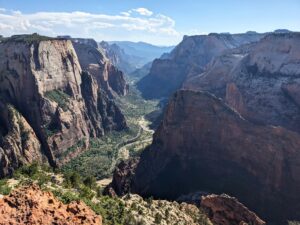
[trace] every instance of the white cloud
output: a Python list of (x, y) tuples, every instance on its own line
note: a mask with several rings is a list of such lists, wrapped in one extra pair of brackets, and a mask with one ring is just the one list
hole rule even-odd
[(122, 12), (120, 13), (121, 15), (129, 17), (131, 15), (131, 11), (127, 11), (129, 12)]
[(147, 16), (152, 16), (153, 14), (153, 12), (145, 8), (139, 8), (131, 10), (134, 11), (140, 14), (140, 15)]
[(154, 13), (144, 8), (139, 8), (127, 12), (123, 12), (118, 15), (96, 14), (78, 11), (72, 12), (48, 12), (24, 13), (18, 11), (0, 10), (0, 33), (5, 36), (9, 36), (14, 34), (31, 33), (36, 32), (45, 35), (53, 36), (60, 35), (70, 35), (76, 37), (87, 37), (94, 38), (97, 40), (121, 40), (144, 41), (160, 44), (160, 41), (165, 42), (177, 42), (180, 38), (181, 35), (175, 30), (175, 21), (169, 17), (164, 15)]

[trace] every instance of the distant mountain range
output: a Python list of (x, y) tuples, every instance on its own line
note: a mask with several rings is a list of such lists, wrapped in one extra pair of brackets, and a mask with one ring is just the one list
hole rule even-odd
[(269, 34), (288, 34), (293, 32), (286, 29), (278, 29), (273, 32), (262, 33), (258, 33), (254, 31), (249, 31), (245, 33), (236, 34), (224, 33), (212, 33), (205, 35), (184, 36), (182, 42), (177, 45), (169, 54), (165, 54), (153, 61), (151, 68), (148, 68), (148, 74), (143, 74), (142, 79), (137, 84), (138, 89), (140, 90), (145, 98), (162, 98), (167, 97), (174, 93), (177, 89), (181, 88), (183, 84), (187, 79), (200, 74), (205, 71), (210, 62), (216, 57), (222, 54), (227, 50), (236, 48), (242, 45), (248, 45), (258, 41)]
[(126, 41), (113, 41), (111, 42), (103, 42), (99, 43), (102, 48), (106, 50), (107, 56), (112, 62), (116, 66), (121, 70), (127, 74), (129, 74), (142, 67), (157, 58), (161, 57), (164, 53), (168, 53), (172, 51), (175, 46), (157, 46), (150, 44), (142, 42), (136, 42), (138, 43)]
[(170, 52), (176, 46), (156, 46), (148, 43), (142, 42), (119, 41), (118, 41), (113, 41), (108, 43), (112, 44), (116, 44), (122, 48), (127, 54), (132, 55), (138, 56), (144, 58), (145, 61), (144, 61), (143, 65), (153, 60), (158, 57), (159, 57), (164, 53)]

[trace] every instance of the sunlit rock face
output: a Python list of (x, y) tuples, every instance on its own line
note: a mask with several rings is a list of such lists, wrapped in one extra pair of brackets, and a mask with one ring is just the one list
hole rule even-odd
[(264, 34), (250, 33), (244, 34), (215, 34), (192, 36), (185, 36), (183, 40), (171, 53), (153, 61), (149, 74), (139, 81), (137, 85), (145, 98), (159, 98), (168, 97), (181, 87), (185, 80), (192, 76), (200, 74), (206, 69), (206, 65), (215, 57), (220, 55), (226, 50), (238, 47), (244, 44), (248, 44), (257, 41), (264, 36)]
[[(9, 38), (0, 43), (0, 90), (1, 112), (1, 132), (0, 145), (1, 149), (0, 160), (5, 163), (1, 164), (1, 175), (9, 174), (20, 165), (34, 161), (42, 161), (42, 157), (53, 166), (63, 163), (88, 148), (90, 136), (99, 137), (114, 129), (122, 129), (126, 127), (125, 118), (111, 99), (107, 97), (108, 89), (105, 89), (89, 71), (83, 71), (76, 52), (71, 41), (30, 35)], [(30, 142), (19, 143), (13, 144), (17, 147), (13, 147), (11, 142), (8, 146), (7, 141), (12, 134), (15, 140), (27, 138)], [(104, 70), (102, 75), (99, 71), (97, 76), (110, 77), (110, 70)], [(13, 110), (6, 113), (10, 105)], [(13, 165), (9, 170), (5, 169), (8, 165)], [(16, 121), (11, 120), (16, 117), (21, 118)], [(114, 71), (111, 80), (115, 80)], [(29, 135), (23, 135), (25, 129)], [(27, 145), (34, 146), (28, 149)], [(125, 94), (121, 90), (119, 94)], [(94, 95), (86, 95), (90, 92)]]
[(212, 61), (205, 72), (187, 80), (183, 86), (185, 89), (209, 91), (222, 99), (244, 117), (251, 121), (256, 123), (280, 126), (299, 132), (300, 130), (300, 65), (300, 33), (285, 33), (283, 34), (270, 34), (258, 42), (249, 46), (245, 46), (229, 51)]

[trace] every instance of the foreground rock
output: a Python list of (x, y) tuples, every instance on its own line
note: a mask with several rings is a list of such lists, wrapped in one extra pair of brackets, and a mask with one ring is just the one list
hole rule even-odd
[(10, 195), (0, 199), (0, 225), (15, 224), (39, 224), (48, 225), (52, 224), (63, 225), (70, 224), (74, 225), (79, 224), (88, 224), (101, 225), (102, 221), (101, 217), (97, 215), (82, 202), (73, 202), (67, 205), (63, 204), (54, 197), (52, 193), (41, 191), (39, 187), (35, 185), (33, 185), (14, 190)]
[[(35, 161), (42, 162), (42, 157), (53, 166), (60, 165), (88, 148), (90, 137), (100, 137), (112, 130), (120, 130), (127, 127), (125, 119), (120, 110), (108, 96), (109, 90), (116, 90), (115, 93), (124, 94), (124, 89), (118, 91), (120, 77), (113, 69), (101, 71), (97, 69), (96, 75), (86, 68), (82, 69), (81, 64), (70, 40), (53, 39), (36, 35), (25, 35), (23, 36), (16, 36), (3, 40), (0, 44), (0, 144), (0, 176), (11, 174), (14, 169), (24, 163)], [(107, 89), (97, 79), (110, 80), (110, 88), (115, 84), (115, 88)], [(8, 112), (9, 107), (13, 108), (14, 115)], [(13, 122), (12, 118), (20, 118)], [(95, 67), (100, 68), (98, 63)]]
[(232, 225), (244, 225), (248, 224), (259, 225), (265, 225), (266, 223), (259, 218), (256, 214), (250, 211), (243, 204), (239, 203), (237, 199), (231, 197), (226, 195), (210, 195), (202, 197), (201, 202), (201, 206), (206, 212), (213, 223), (213, 224)]
[[(226, 193), (237, 198), (268, 221), (282, 222), (287, 219), (296, 219), (300, 217), (300, 201), (298, 193), (300, 189), (300, 181), (299, 177), (300, 169), (300, 135), (280, 127), (264, 126), (256, 125), (246, 120), (219, 99), (208, 93), (183, 90), (176, 93), (170, 102), (165, 113), (164, 120), (154, 135), (154, 139), (152, 145), (142, 153), (140, 160), (127, 183), (119, 178), (128, 190), (128, 182), (131, 192), (137, 193), (143, 196), (153, 196), (160, 198), (175, 199), (181, 195), (203, 190), (212, 193)], [(123, 188), (118, 186), (118, 191)], [(129, 174), (124, 172), (118, 174)]]

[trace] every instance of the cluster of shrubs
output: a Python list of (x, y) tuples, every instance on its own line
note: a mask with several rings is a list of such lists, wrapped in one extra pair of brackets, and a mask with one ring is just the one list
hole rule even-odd
[[(103, 222), (104, 225), (119, 225), (128, 224), (130, 214), (127, 210), (124, 203), (121, 199), (102, 195), (102, 189), (97, 186), (95, 178), (90, 176), (82, 177), (77, 172), (67, 172), (62, 174), (63, 178), (63, 182), (59, 185), (52, 179), (54, 175), (59, 175), (61, 171), (54, 170), (50, 167), (45, 165), (41, 165), (37, 163), (34, 163), (30, 165), (23, 166), (14, 172), (13, 178), (19, 181), (19, 185), (27, 185), (33, 183), (37, 183), (44, 191), (50, 191), (61, 201), (66, 204), (67, 204), (73, 201), (83, 201), (93, 210), (98, 214), (102, 216)], [(10, 193), (11, 189), (7, 183), (7, 179), (3, 180), (0, 180), (0, 194), (6, 195)]]

